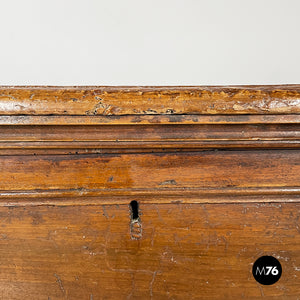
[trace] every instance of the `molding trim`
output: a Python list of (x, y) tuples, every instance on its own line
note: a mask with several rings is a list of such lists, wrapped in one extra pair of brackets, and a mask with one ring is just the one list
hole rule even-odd
[(272, 86), (219, 86), (210, 87), (206, 86), (200, 87), (115, 87), (11, 87), (0, 86), (0, 115), (79, 115), (83, 116), (98, 115), (124, 115), (191, 114), (195, 115), (208, 114), (283, 114), (300, 113), (300, 85), (274, 85)]
[(129, 203), (129, 199), (149, 203), (200, 203), (253, 202), (298, 202), (300, 198), (300, 85), (275, 86), (197, 87), (0, 87), (0, 206), (29, 205), (64, 205)]

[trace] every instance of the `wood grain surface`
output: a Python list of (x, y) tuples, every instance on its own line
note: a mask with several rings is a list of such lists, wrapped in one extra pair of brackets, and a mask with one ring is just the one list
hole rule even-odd
[(230, 196), (240, 202), (241, 196), (249, 195), (259, 197), (264, 201), (274, 201), (278, 195), (289, 196), (289, 200), (296, 199), (300, 196), (299, 176), (300, 172), (300, 158), (298, 150), (270, 150), (266, 151), (258, 150), (254, 151), (214, 151), (173, 153), (131, 154), (108, 154), (33, 156), (0, 156), (0, 199), (4, 198), (4, 206), (7, 203), (5, 199), (9, 196), (23, 199), (28, 194), (38, 199), (42, 192), (49, 196), (53, 191), (56, 196), (72, 197), (77, 196), (88, 196), (99, 197), (97, 201), (101, 204), (102, 196), (114, 198), (119, 195), (152, 196), (151, 202), (172, 202), (177, 201), (194, 203), (201, 202), (214, 202), (217, 197)]
[(0, 87), (0, 114), (23, 115), (117, 115), (174, 114), (273, 114), (300, 113), (300, 85), (278, 85), (276, 86), (255, 86), (201, 87), (4, 87)]
[[(185, 87), (0, 87), (0, 299), (26, 300), (85, 299), (300, 299), (300, 85), (279, 85), (275, 86)], [(264, 255), (275, 256), (282, 265), (283, 273), (278, 282), (268, 287), (256, 282), (252, 274), (252, 267), (256, 259)]]
[(21, 126), (5, 125), (0, 126), (0, 155), (72, 154), (109, 153), (166, 152), (191, 151), (223, 149), (292, 149), (299, 148), (300, 142), (300, 124), (295, 123), (287, 124), (176, 124), (112, 125), (25, 125)]
[[(1, 266), (0, 285), (2, 299), (188, 299), (298, 299), (300, 290), (300, 255), (299, 223), (300, 207), (299, 203), (266, 204), (144, 204), (140, 205), (143, 238), (139, 240), (131, 240), (129, 231), (130, 213), (128, 205), (79, 206), (67, 207), (26, 207), (0, 208), (0, 262)], [(256, 282), (252, 275), (252, 266), (255, 260), (262, 255), (272, 255), (280, 260), (283, 270), (282, 277), (274, 286), (263, 286)]]

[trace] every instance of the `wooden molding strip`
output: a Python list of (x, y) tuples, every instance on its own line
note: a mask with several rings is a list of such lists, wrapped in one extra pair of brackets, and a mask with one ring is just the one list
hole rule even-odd
[(0, 126), (5, 125), (23, 126), (26, 125), (61, 125), (59, 126), (68, 125), (115, 125), (119, 126), (124, 125), (175, 125), (184, 124), (188, 125), (221, 124), (269, 124), (300, 124), (300, 114), (270, 115), (236, 115), (230, 114), (232, 115), (138, 115), (110, 116), (59, 116), (41, 115), (37, 116), (27, 115), (0, 115)]
[(93, 205), (116, 204), (128, 204), (133, 200), (137, 200), (141, 203), (153, 203), (157, 204), (168, 203), (224, 203), (231, 202), (229, 203), (266, 202), (300, 202), (300, 187), (260, 187), (228, 188), (191, 188), (187, 189), (177, 188), (145, 189), (116, 189), (88, 190), (82, 189), (70, 190), (28, 190), (0, 191), (0, 206), (21, 206), (32, 205), (36, 206), (43, 205), (56, 205), (63, 206), (83, 204)]
[(276, 85), (272, 86), (256, 86), (182, 87), (86, 87), (0, 87), (0, 115), (77, 115), (81, 116), (104, 115), (125, 115), (190, 114), (194, 115), (211, 114), (294, 114), (300, 113), (300, 85)]
[(273, 140), (269, 139), (245, 140), (223, 140), (218, 140), (175, 141), (166, 141), (132, 142), (128, 141), (122, 142), (59, 142), (6, 142), (0, 143), (0, 156), (39, 155), (78, 155), (101, 154), (131, 154), (135, 155), (145, 153), (170, 153), (187, 151), (190, 152), (194, 151), (225, 150), (249, 150), (247, 151), (258, 149), (300, 149), (300, 140), (284, 139)]
[(244, 124), (240, 123), (194, 124), (168, 124), (158, 124), (112, 125), (31, 125), (4, 125), (0, 126), (0, 155), (69, 154), (114, 153), (123, 153), (180, 151), (189, 151), (215, 149), (283, 149), (294, 149), (300, 147), (300, 123), (285, 123)]

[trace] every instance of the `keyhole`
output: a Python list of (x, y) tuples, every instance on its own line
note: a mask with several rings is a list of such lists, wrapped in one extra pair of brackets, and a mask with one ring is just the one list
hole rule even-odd
[(134, 201), (131, 201), (129, 205), (131, 210), (131, 218), (130, 227), (131, 239), (136, 240), (138, 240), (142, 238), (142, 226), (139, 214), (139, 205), (137, 201), (133, 200)]
[(139, 211), (138, 202), (134, 200), (130, 202), (131, 211), (131, 215), (132, 221), (138, 220), (139, 218)]

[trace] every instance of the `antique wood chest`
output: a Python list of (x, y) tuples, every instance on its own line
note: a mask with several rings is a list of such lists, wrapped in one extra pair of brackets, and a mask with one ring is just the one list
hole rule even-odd
[[(279, 86), (195, 87), (0, 87), (0, 299), (6, 299), (240, 299), (300, 299), (300, 85)], [(262, 256), (273, 256), (281, 263), (282, 271), (280, 279), (272, 285), (265, 285), (256, 281), (253, 275), (253, 263)]]

